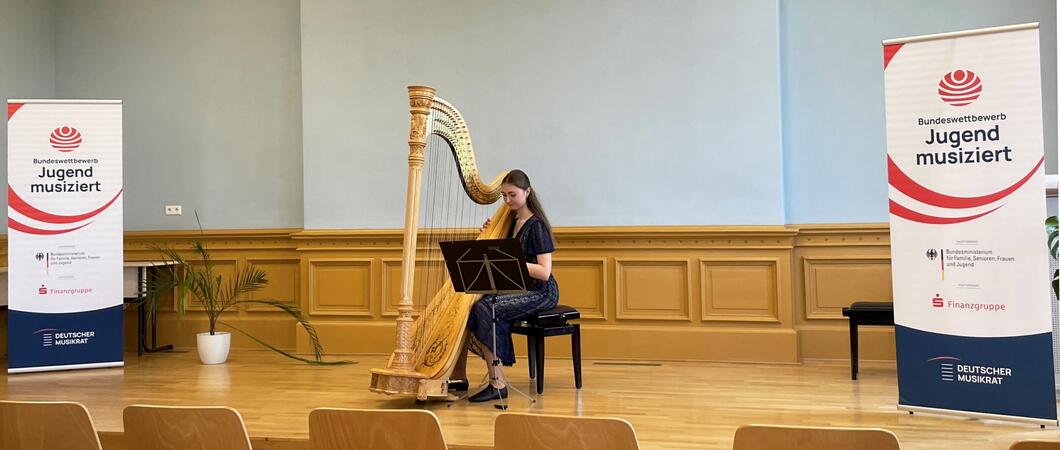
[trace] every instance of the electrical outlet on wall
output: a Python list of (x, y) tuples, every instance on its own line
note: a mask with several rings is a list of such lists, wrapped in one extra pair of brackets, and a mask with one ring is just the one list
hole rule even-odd
[(169, 216), (180, 216), (182, 213), (182, 209), (181, 205), (165, 205), (164, 215)]

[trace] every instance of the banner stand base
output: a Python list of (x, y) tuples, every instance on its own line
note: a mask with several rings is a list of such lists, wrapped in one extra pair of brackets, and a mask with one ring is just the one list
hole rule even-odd
[(921, 413), (927, 413), (943, 415), (961, 416), (980, 419), (995, 420), (1013, 422), (1028, 423), (1046, 426), (1060, 427), (1060, 423), (1056, 420), (1034, 418), (974, 412), (915, 406), (898, 404), (897, 409), (901, 411), (905, 411)]
[(54, 366), (41, 366), (18, 368), (8, 368), (8, 373), (12, 374), (38, 372), (83, 369), (99, 368), (116, 367), (120, 367), (124, 366), (124, 361), (116, 361), (114, 362), (93, 363), (81, 364), (77, 364)]

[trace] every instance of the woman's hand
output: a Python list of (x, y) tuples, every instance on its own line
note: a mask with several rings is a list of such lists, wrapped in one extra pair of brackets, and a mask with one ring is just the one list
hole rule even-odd
[(480, 233), (484, 231), (488, 228), (491, 223), (491, 218), (487, 218), (480, 229)]

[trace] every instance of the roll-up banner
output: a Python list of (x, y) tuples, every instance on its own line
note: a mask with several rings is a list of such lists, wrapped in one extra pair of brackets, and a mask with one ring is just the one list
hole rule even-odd
[(900, 410), (934, 411), (1053, 424), (1057, 422), (1052, 352), (1050, 290), (1045, 221), (1043, 129), (1038, 24), (1019, 25), (893, 40), (883, 42), (892, 266)]
[(122, 102), (116, 101), (52, 100), (8, 100), (8, 229), (9, 373), (115, 366), (123, 366), (123, 231)]

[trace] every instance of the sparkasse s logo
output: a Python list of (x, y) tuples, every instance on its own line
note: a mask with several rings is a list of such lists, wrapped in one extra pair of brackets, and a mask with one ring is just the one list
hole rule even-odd
[(935, 297), (932, 298), (932, 306), (936, 308), (940, 308), (944, 307), (944, 300), (939, 294), (935, 294)]

